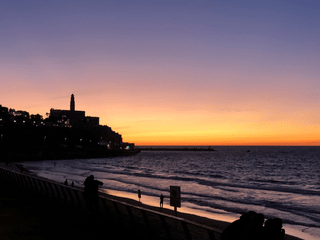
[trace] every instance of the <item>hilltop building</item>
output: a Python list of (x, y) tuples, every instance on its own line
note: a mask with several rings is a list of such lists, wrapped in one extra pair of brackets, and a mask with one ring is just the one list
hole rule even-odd
[(0, 105), (0, 126), (4, 126), (2, 125), (7, 122), (9, 118), (8, 109), (7, 107), (2, 107), (4, 106)]
[(40, 114), (31, 115), (27, 112), (21, 110), (9, 109), (0, 105), (0, 133), (1, 137), (0, 142), (9, 144), (18, 144), (16, 140), (20, 140), (20, 144), (32, 143), (30, 144), (40, 144), (66, 146), (75, 146), (79, 148), (98, 146), (112, 150), (134, 150), (134, 143), (124, 143), (120, 134), (112, 130), (111, 127), (105, 125), (103, 126), (99, 124), (99, 117), (86, 116), (84, 111), (79, 111), (75, 110), (75, 98), (73, 93), (70, 100), (70, 109), (68, 110), (55, 109), (51, 108), (45, 120)]
[(95, 127), (99, 126), (99, 117), (95, 117), (85, 116), (85, 111), (76, 111), (75, 108), (75, 103), (74, 94), (71, 95), (70, 106), (70, 110), (65, 110), (55, 109), (51, 108), (50, 111), (49, 119), (46, 123), (46, 125), (48, 125), (52, 124), (52, 126), (67, 127)]
[(103, 126), (99, 125), (99, 117), (85, 116), (85, 111), (79, 111), (75, 110), (75, 98), (73, 93), (70, 100), (70, 110), (65, 110), (55, 109), (51, 108), (49, 118), (45, 120), (47, 126), (60, 127), (79, 128), (83, 128), (88, 130), (92, 133), (99, 138), (98, 145), (105, 146), (110, 149), (125, 149), (130, 150), (134, 149), (134, 143), (126, 143), (122, 142), (122, 137), (119, 133), (115, 132), (108, 126)]

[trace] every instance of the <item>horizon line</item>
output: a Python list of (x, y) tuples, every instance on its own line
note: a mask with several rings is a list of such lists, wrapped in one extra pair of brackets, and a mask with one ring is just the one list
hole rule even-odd
[(135, 147), (224, 147), (222, 146), (231, 147), (320, 147), (320, 145), (135, 145)]

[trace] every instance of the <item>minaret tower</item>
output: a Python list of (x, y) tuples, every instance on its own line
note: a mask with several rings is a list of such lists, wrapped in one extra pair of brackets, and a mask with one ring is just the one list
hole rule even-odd
[(70, 107), (70, 111), (73, 112), (75, 111), (75, 107), (74, 94), (71, 95)]

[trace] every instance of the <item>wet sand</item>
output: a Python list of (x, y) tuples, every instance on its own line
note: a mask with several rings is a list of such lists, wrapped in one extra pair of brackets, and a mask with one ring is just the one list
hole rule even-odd
[[(69, 204), (43, 197), (26, 191), (15, 186), (10, 186), (4, 185), (1, 181), (0, 185), (1, 189), (0, 194), (0, 235), (1, 239), (19, 239), (23, 240), (28, 239), (75, 239), (79, 240), (86, 239), (134, 239), (131, 233), (125, 231), (120, 227), (115, 225), (104, 217), (103, 218), (91, 215), (82, 210), (73, 207)], [(182, 212), (177, 212), (178, 217), (211, 227), (216, 228), (222, 231), (229, 223)], [(114, 199), (134, 205), (175, 216), (175, 212), (170, 209), (162, 208), (151, 206), (129, 198), (119, 197), (108, 194), (101, 194), (109, 198)], [(298, 238), (286, 235), (286, 240), (300, 240)]]
[[(140, 206), (145, 208), (164, 213), (170, 215), (175, 216), (201, 224), (218, 229), (222, 232), (226, 226), (230, 224), (230, 222), (216, 220), (192, 214), (185, 213), (178, 210), (177, 214), (176, 216), (174, 210), (152, 206), (139, 202), (139, 201), (127, 198), (115, 196), (107, 194), (105, 195), (109, 198), (114, 199), (134, 205)], [(286, 235), (284, 240), (301, 240), (300, 238), (288, 235)]]

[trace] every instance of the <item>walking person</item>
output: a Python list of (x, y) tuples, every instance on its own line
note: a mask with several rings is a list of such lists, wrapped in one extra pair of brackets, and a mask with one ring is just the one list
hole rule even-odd
[(163, 208), (163, 201), (164, 197), (162, 193), (160, 196), (160, 208)]
[(84, 195), (88, 211), (93, 214), (94, 210), (97, 215), (99, 211), (99, 199), (98, 190), (99, 186), (103, 185), (103, 183), (101, 181), (95, 180), (93, 175), (91, 175), (85, 179), (84, 183), (85, 187), (84, 191)]

